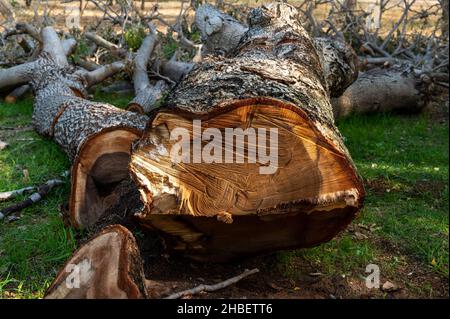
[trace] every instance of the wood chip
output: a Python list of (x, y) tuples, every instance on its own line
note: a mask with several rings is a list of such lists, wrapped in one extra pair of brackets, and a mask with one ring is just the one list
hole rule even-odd
[(0, 140), (0, 151), (6, 148), (9, 144)]
[(382, 286), (382, 290), (386, 292), (393, 292), (398, 290), (400, 288), (397, 285), (389, 281), (386, 281)]

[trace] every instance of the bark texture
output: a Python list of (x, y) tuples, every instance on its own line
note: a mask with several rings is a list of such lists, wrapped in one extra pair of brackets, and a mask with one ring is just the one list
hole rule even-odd
[[(321, 62), (327, 86), (328, 91), (332, 97), (340, 96), (349, 85), (355, 81), (358, 75), (358, 59), (356, 54), (351, 47), (340, 39), (336, 39), (321, 37), (311, 38)], [(223, 13), (212, 6), (208, 5), (202, 5), (196, 11), (195, 22), (202, 35), (204, 54), (220, 55), (233, 54), (234, 50), (238, 47), (239, 42), (244, 35), (248, 28), (240, 23), (230, 16)]]
[(214, 55), (226, 54), (234, 49), (238, 44), (243, 34), (247, 31), (247, 27), (242, 25), (242, 24), (230, 16), (221, 12), (211, 5), (206, 4), (198, 7), (195, 14), (195, 23), (201, 33), (203, 43), (205, 43), (202, 49), (204, 54), (216, 54)]
[(360, 74), (357, 80), (339, 97), (332, 100), (334, 114), (336, 118), (341, 118), (346, 117), (352, 114), (365, 114), (379, 112), (404, 111), (411, 113), (417, 112), (423, 108), (427, 101), (427, 84), (414, 74), (412, 69), (398, 67), (389, 69), (373, 69)]
[(132, 110), (141, 113), (148, 113), (156, 106), (158, 101), (162, 98), (164, 93), (168, 90), (168, 86), (165, 81), (159, 80), (153, 87), (150, 83), (147, 73), (147, 66), (151, 55), (157, 42), (156, 34), (152, 33), (145, 38), (134, 59), (134, 67), (133, 80), (135, 91), (135, 96), (128, 106), (128, 110)]
[(358, 78), (358, 59), (356, 54), (350, 45), (338, 39), (320, 37), (316, 37), (314, 40), (314, 44), (318, 53), (321, 63), (329, 93), (331, 97), (338, 97), (343, 94), (346, 89)]

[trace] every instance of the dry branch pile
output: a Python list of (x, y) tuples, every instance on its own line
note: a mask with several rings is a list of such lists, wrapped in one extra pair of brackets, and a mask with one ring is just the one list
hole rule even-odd
[[(57, 142), (72, 161), (69, 211), (72, 225), (77, 228), (100, 229), (128, 214), (143, 227), (161, 233), (168, 249), (199, 260), (224, 261), (278, 250), (313, 246), (330, 240), (350, 223), (362, 206), (364, 198), (362, 183), (334, 120), (350, 114), (403, 109), (420, 110), (429, 99), (434, 87), (448, 85), (448, 34), (436, 27), (429, 38), (421, 34), (414, 38), (407, 33), (410, 24), (426, 13), (431, 16), (441, 12), (433, 6), (426, 12), (415, 12), (414, 1), (404, 2), (404, 11), (392, 28), (383, 34), (379, 27), (374, 29), (366, 23), (372, 14), (345, 1), (325, 1), (305, 2), (297, 8), (283, 3), (267, 4), (251, 10), (236, 10), (235, 6), (219, 1), (219, 7), (183, 3), (175, 23), (169, 23), (159, 13), (157, 5), (146, 11), (126, 1), (114, 8), (108, 1), (88, 0), (104, 14), (97, 24), (84, 32), (77, 30), (56, 32), (46, 15), (35, 24), (18, 24), (5, 6), (0, 6), (0, 13), (9, 17), (3, 25), (1, 55), (11, 49), (20, 50), (15, 59), (4, 58), (0, 66), (0, 89), (8, 94), (7, 100), (13, 102), (31, 88), (35, 96), (33, 124), (38, 133)], [(47, 298), (147, 298), (148, 294), (138, 249), (132, 233), (121, 225), (106, 228), (74, 253), (47, 292)], [(120, 74), (122, 84), (112, 84), (107, 90), (128, 90), (131, 80), (135, 95), (125, 110), (89, 100), (88, 91), (97, 84)], [(124, 202), (124, 185), (133, 185), (141, 194), (141, 202)], [(83, 273), (76, 283), (82, 288), (68, 289), (67, 283), (72, 273), (65, 268), (74, 266)], [(328, 16), (319, 22), (313, 13), (321, 4), (330, 6)], [(181, 136), (188, 151), (177, 152), (178, 162), (172, 156)], [(164, 46), (177, 44), (176, 52), (163, 56)], [(388, 0), (380, 3), (379, 20), (388, 8)], [(167, 35), (157, 31), (156, 24), (166, 27)], [(240, 141), (233, 131), (245, 134)], [(214, 160), (201, 160), (204, 153)], [(191, 291), (216, 288), (205, 286)], [(220, 7), (236, 17), (222, 13)], [(231, 140), (221, 138), (231, 133)], [(10, 46), (16, 39), (19, 46)]]

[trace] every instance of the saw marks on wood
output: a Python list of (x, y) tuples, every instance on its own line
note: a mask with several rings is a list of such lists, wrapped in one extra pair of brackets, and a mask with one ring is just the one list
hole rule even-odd
[[(286, 248), (311, 246), (330, 239), (351, 221), (361, 205), (363, 194), (360, 182), (348, 158), (327, 141), (299, 109), (292, 108), (287, 104), (281, 108), (278, 101), (274, 107), (268, 98), (265, 104), (251, 104), (221, 110), (213, 115), (197, 116), (195, 120), (201, 120), (203, 136), (200, 149), (205, 150), (213, 138), (204, 135), (206, 129), (216, 128), (222, 134), (221, 151), (224, 162), (227, 145), (225, 128), (254, 129), (257, 135), (258, 129), (266, 129), (266, 137), (271, 127), (277, 129), (278, 155), (275, 172), (271, 174), (260, 174), (260, 168), (266, 164), (260, 164), (258, 156), (253, 163), (248, 151), (256, 149), (258, 155), (258, 139), (244, 137), (243, 151), (237, 152), (237, 140), (233, 142), (234, 163), (208, 163), (203, 162), (195, 163), (194, 140), (193, 117), (170, 111), (162, 111), (154, 119), (141, 140), (134, 149), (131, 157), (130, 170), (140, 190), (145, 209), (138, 217), (144, 225), (172, 236), (173, 248), (197, 255), (198, 259), (223, 260), (239, 256)], [(178, 128), (186, 129), (189, 133), (190, 154), (188, 162), (174, 162), (170, 154), (173, 147), (180, 139), (169, 134)], [(268, 154), (275, 152), (269, 138), (264, 145), (263, 153)], [(228, 245), (227, 241), (246, 240), (244, 245)], [(245, 155), (242, 163), (236, 163), (236, 153)]]

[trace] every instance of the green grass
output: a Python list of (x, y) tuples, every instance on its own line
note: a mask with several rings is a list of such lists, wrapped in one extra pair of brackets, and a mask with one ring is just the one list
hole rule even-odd
[[(368, 116), (353, 117), (340, 121), (338, 125), (360, 174), (366, 181), (366, 189), (367, 193), (364, 208), (353, 224), (376, 225), (368, 240), (357, 240), (348, 232), (328, 243), (312, 249), (279, 254), (280, 266), (290, 275), (296, 275), (296, 263), (305, 260), (318, 269), (328, 275), (347, 274), (364, 274), (366, 264), (377, 263), (382, 271), (393, 276), (402, 264), (398, 261), (408, 258), (417, 262), (425, 269), (431, 270), (444, 278), (448, 278), (449, 233), (448, 166), (448, 123), (440, 124), (433, 121), (425, 115), (407, 116), (380, 114)], [(387, 241), (401, 251), (386, 249), (380, 242)]]
[[(21, 212), (20, 220), (13, 223), (0, 222), (0, 298), (5, 297), (30, 298), (41, 297), (58, 270), (76, 247), (72, 229), (64, 227), (60, 214), (60, 206), (68, 201), (70, 186), (69, 181), (66, 177), (66, 184), (62, 187), (53, 189), (49, 195), (43, 201), (26, 209)], [(55, 143), (40, 136), (32, 130), (18, 131), (4, 130), (5, 137), (0, 134), (0, 139), (8, 141), (9, 146), (0, 152), (0, 191), (6, 191), (20, 188), (31, 185), (39, 185), (53, 178), (61, 178), (61, 173), (70, 169), (70, 164), (66, 156)], [(31, 125), (32, 107), (32, 100), (26, 100), (13, 105), (7, 105), (0, 103), (0, 127), (21, 127)], [(97, 92), (94, 96), (94, 100), (107, 102), (123, 108), (130, 100), (132, 96), (111, 94), (107, 95)], [(29, 170), (29, 180), (24, 180), (23, 169)], [(0, 208), (8, 206), (12, 202), (2, 202)], [(27, 198), (22, 196), (13, 201), (17, 201)], [(7, 297), (4, 292), (9, 292)]]
[[(350, 231), (345, 233), (328, 243), (312, 249), (278, 253), (278, 265), (290, 276), (296, 276), (305, 262), (326, 275), (363, 275), (367, 264), (374, 263), (380, 265), (381, 271), (393, 276), (404, 263), (412, 260), (441, 278), (448, 278), (448, 153), (448, 123), (440, 124), (425, 116), (373, 115), (364, 117), (352, 117), (338, 123), (355, 163), (368, 186), (365, 207), (353, 225), (361, 223), (367, 225), (376, 224), (376, 228), (366, 240), (356, 240)], [(0, 222), (0, 297), (34, 298), (41, 297), (58, 270), (75, 248), (74, 230), (64, 227), (60, 216), (59, 207), (68, 201), (69, 185), (68, 179), (64, 187), (55, 188), (43, 201), (22, 211), (20, 220), (13, 223)], [(31, 130), (11, 134), (9, 130), (2, 130), (0, 137), (11, 145), (0, 152), (0, 191), (12, 190), (29, 185), (38, 185), (51, 178), (59, 177), (70, 165), (64, 153), (51, 141), (44, 139)], [(31, 124), (32, 102), (28, 100), (14, 105), (0, 105), (0, 126), (13, 127)], [(124, 107), (132, 96), (96, 94), (93, 99)], [(30, 181), (23, 181), (23, 169), (29, 170)], [(386, 248), (383, 241), (397, 247), (399, 251)], [(417, 289), (429, 290), (427, 283)], [(11, 203), (0, 203), (0, 209)]]
[(348, 148), (352, 154), (361, 175), (369, 180), (382, 179), (387, 181), (386, 193), (374, 194), (369, 188), (365, 208), (362, 213), (361, 221), (368, 224), (375, 223), (381, 227), (380, 232), (382, 236), (398, 244), (405, 252), (421, 261), (424, 265), (433, 267), (436, 271), (448, 275), (448, 227), (449, 223), (448, 170), (449, 153), (448, 124), (440, 124), (430, 121), (424, 116), (400, 117), (378, 115), (364, 118), (353, 118), (343, 122), (339, 126), (346, 139)]

